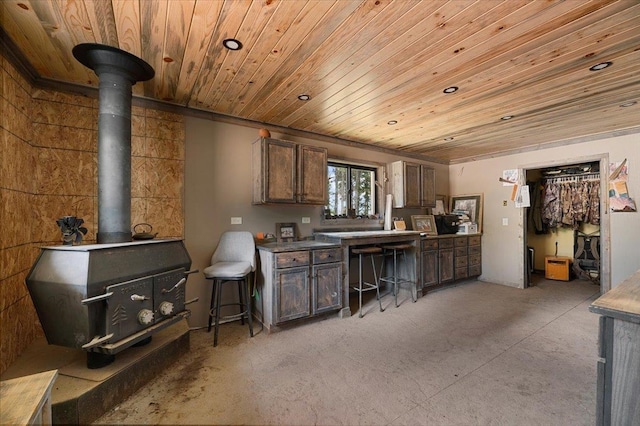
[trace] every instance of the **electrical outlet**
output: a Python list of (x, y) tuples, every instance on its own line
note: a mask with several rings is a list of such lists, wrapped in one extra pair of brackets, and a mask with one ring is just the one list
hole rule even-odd
[(309, 224), (310, 222), (310, 217), (302, 217), (301, 223), (302, 222), (304, 224)]
[(507, 200), (503, 200), (503, 206), (506, 207), (507, 207), (508, 203)]
[(242, 224), (242, 217), (231, 217), (231, 224), (234, 225), (234, 224), (237, 225)]
[(502, 218), (502, 225), (504, 226), (508, 226), (508, 218)]

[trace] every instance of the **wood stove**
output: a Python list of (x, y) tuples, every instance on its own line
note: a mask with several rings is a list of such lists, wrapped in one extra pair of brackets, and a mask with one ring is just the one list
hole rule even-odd
[(109, 362), (113, 357), (103, 357), (96, 354), (113, 355), (133, 345), (147, 340), (152, 334), (189, 316), (190, 312), (185, 309), (185, 287), (191, 264), (191, 260), (181, 240), (151, 240), (142, 242), (44, 247), (27, 278), (28, 287), (46, 336), (48, 343), (82, 349), (93, 355), (87, 357), (90, 368)]
[(111, 362), (115, 354), (133, 345), (150, 341), (152, 333), (187, 317), (190, 313), (185, 308), (185, 285), (191, 264), (191, 260), (181, 240), (152, 240), (132, 242), (131, 225), (131, 113), (132, 84), (153, 78), (155, 73), (152, 67), (140, 58), (114, 47), (97, 44), (81, 44), (73, 47), (73, 55), (79, 62), (95, 71), (99, 78), (98, 157), (98, 221), (97, 244), (89, 245), (44, 247), (27, 278), (27, 285), (49, 344), (85, 349), (88, 368), (98, 368)]

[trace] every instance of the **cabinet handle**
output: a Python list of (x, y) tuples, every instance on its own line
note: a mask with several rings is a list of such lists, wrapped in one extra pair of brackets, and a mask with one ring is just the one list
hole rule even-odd
[(336, 291), (335, 293), (334, 291), (331, 295), (332, 297), (336, 297), (337, 295)]

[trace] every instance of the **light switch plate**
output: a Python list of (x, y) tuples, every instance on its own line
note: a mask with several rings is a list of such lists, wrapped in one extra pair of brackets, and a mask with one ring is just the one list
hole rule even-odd
[(231, 217), (231, 224), (238, 224), (236, 225), (242, 224), (242, 217)]
[(502, 218), (502, 225), (504, 226), (508, 226), (508, 218)]
[(301, 223), (302, 222), (304, 224), (309, 224), (310, 222), (310, 217), (302, 217)]

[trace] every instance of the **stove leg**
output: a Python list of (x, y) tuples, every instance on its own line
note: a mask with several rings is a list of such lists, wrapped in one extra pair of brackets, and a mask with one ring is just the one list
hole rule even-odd
[(115, 359), (115, 355), (111, 354), (106, 354), (94, 352), (87, 352), (87, 369), (97, 369), (102, 368), (112, 363)]

